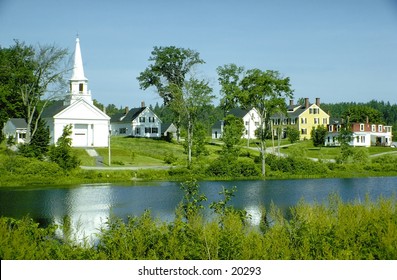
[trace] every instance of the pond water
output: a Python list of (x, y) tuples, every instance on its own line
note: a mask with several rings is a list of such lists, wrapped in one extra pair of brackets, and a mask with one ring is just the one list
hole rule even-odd
[[(146, 210), (150, 210), (154, 217), (164, 221), (173, 221), (175, 210), (182, 199), (183, 193), (178, 182), (134, 182), (130, 184), (108, 184), (80, 185), (72, 187), (49, 187), (31, 188), (27, 187), (13, 188), (0, 188), (0, 215), (18, 218), (28, 215), (43, 225), (54, 223), (62, 224), (62, 220), (66, 216), (70, 217), (74, 228), (78, 230), (80, 236), (92, 236), (107, 220), (111, 215), (125, 219), (129, 216), (140, 215)], [(374, 200), (381, 196), (386, 197), (396, 196), (397, 190), (397, 177), (383, 177), (379, 178), (329, 179), (282, 180), (250, 181), (207, 181), (199, 182), (200, 192), (206, 195), (208, 199), (203, 205), (208, 206), (211, 202), (223, 199), (219, 194), (223, 187), (230, 188), (237, 185), (237, 191), (230, 203), (237, 208), (246, 210), (252, 217), (251, 222), (255, 225), (259, 223), (261, 206), (269, 207), (272, 202), (283, 211), (303, 199), (307, 202), (326, 202), (331, 194), (338, 194), (345, 201), (363, 201), (367, 195)], [(211, 211), (206, 206), (206, 215), (211, 215)]]

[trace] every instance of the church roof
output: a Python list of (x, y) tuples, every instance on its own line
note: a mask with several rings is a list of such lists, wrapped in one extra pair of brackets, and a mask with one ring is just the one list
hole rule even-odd
[(52, 104), (44, 109), (44, 110), (41, 117), (44, 118), (50, 118), (54, 116), (69, 106), (64, 105), (64, 101), (63, 100), (59, 100), (57, 101), (56, 101)]

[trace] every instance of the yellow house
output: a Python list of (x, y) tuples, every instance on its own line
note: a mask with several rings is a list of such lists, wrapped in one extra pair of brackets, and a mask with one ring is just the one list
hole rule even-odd
[(293, 104), (293, 100), (291, 100), (287, 110), (287, 115), (276, 114), (271, 117), (272, 121), (274, 135), (279, 135), (283, 138), (287, 137), (286, 136), (286, 131), (287, 127), (294, 127), (299, 130), (300, 134), (300, 140), (311, 139), (311, 131), (319, 125), (323, 126), (327, 126), (329, 123), (329, 115), (324, 111), (320, 107), (320, 98), (316, 98), (315, 103), (311, 104), (309, 103), (309, 99), (305, 97), (305, 101), (303, 105), (299, 104)]

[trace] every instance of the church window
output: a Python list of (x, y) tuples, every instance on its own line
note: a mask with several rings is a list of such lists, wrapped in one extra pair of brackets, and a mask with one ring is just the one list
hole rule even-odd
[(83, 83), (80, 83), (79, 86), (79, 92), (83, 92), (84, 87)]

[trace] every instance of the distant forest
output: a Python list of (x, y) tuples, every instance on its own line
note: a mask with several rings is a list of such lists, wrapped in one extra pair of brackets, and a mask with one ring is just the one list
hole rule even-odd
[(397, 104), (391, 104), (388, 102), (372, 100), (366, 103), (347, 102), (331, 104), (321, 104), (321, 108), (330, 115), (330, 119), (339, 118), (343, 118), (351, 108), (355, 108), (359, 107), (364, 108), (370, 108), (376, 110), (379, 114), (379, 118), (373, 119), (370, 118), (369, 122), (375, 122), (379, 121), (385, 125), (392, 125), (394, 131), (397, 131)]

